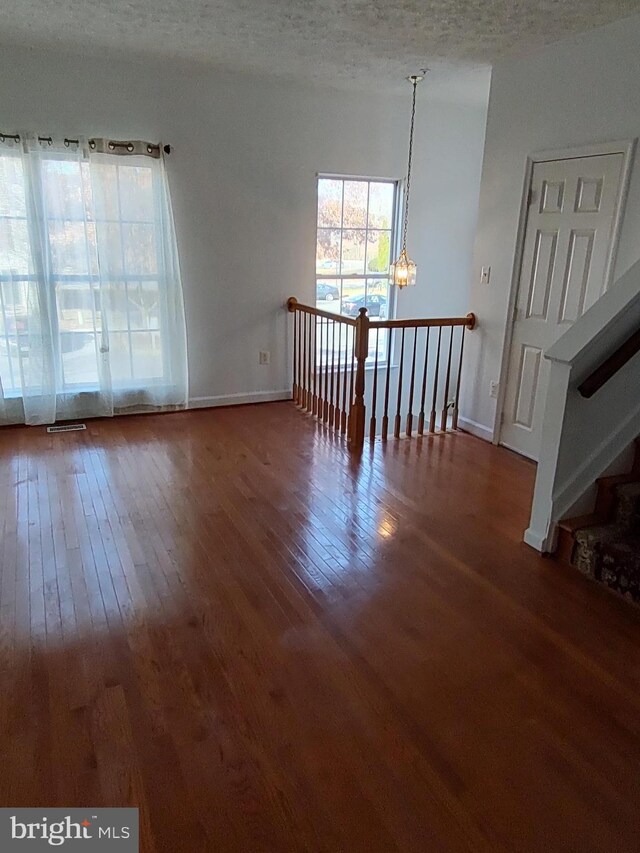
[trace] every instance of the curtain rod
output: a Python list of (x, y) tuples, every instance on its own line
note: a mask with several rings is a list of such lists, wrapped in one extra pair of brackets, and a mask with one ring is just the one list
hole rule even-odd
[[(97, 140), (91, 137), (88, 141), (89, 146), (93, 151), (98, 147), (105, 148), (110, 151), (114, 152), (129, 153), (134, 153), (136, 145), (142, 145), (146, 146), (146, 154), (152, 155), (155, 151), (159, 154), (161, 147), (165, 154), (169, 155), (171, 152), (171, 144), (160, 145), (159, 143), (145, 143), (138, 141)], [(15, 134), (5, 133), (0, 131), (0, 144), (10, 139), (18, 143), (21, 139), (20, 134)], [(66, 148), (73, 144), (80, 145), (80, 140), (76, 138), (70, 138), (64, 137), (63, 142)], [(38, 136), (37, 140), (42, 143), (46, 143), (51, 146), (53, 143), (53, 136)]]

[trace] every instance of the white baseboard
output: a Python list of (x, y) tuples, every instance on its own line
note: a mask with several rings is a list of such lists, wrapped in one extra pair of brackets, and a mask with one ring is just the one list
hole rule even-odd
[(461, 429), (473, 435), (489, 442), (493, 441), (493, 430), (486, 426), (470, 419), (459, 416), (458, 420), (458, 424)]
[(226, 395), (199, 397), (195, 397), (189, 398), (188, 405), (189, 409), (216, 407), (278, 401), (291, 400), (292, 396), (291, 388), (286, 390), (278, 390), (258, 392), (238, 393)]

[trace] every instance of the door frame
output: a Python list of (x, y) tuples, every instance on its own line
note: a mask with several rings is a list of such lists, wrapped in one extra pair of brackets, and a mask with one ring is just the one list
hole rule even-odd
[(637, 141), (637, 137), (629, 140), (539, 151), (527, 156), (525, 166), (514, 260), (509, 292), (508, 309), (499, 378), (499, 388), (494, 425), (492, 443), (496, 445), (500, 443), (502, 431), (514, 325), (523, 256), (529, 205), (529, 198), (534, 166), (539, 163), (615, 154), (623, 154), (623, 162), (620, 183), (615, 210), (610, 251), (605, 274), (605, 291), (609, 288), (613, 279), (621, 229), (624, 217)]

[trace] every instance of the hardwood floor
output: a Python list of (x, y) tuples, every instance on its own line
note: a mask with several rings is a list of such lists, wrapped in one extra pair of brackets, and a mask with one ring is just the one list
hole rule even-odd
[(86, 432), (50, 435), (40, 428), (0, 429), (0, 752), (0, 806), (140, 805), (143, 851), (349, 852), (356, 851), (638, 851), (640, 843), (640, 613), (568, 568), (540, 558), (522, 543), (535, 469), (523, 459), (463, 434), (381, 444), (352, 462), (339, 441), (289, 404), (278, 404), (88, 422)]

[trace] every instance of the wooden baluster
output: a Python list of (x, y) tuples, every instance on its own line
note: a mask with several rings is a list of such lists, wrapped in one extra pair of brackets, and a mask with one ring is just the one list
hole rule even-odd
[(312, 356), (312, 329), (314, 318), (310, 313), (308, 317), (307, 364), (307, 386), (306, 409), (307, 412), (311, 412), (312, 408), (312, 365), (313, 361)]
[(332, 347), (331, 370), (331, 376), (329, 400), (328, 421), (329, 424), (332, 428), (335, 420), (335, 369), (335, 336), (337, 321), (333, 321), (332, 326)]
[(330, 362), (328, 349), (330, 340), (329, 324), (331, 321), (327, 318), (326, 342), (327, 348), (325, 368), (325, 389), (322, 419), (325, 423), (328, 421), (329, 411), (329, 364)]
[(446, 433), (447, 427), (447, 418), (449, 403), (448, 398), (450, 383), (451, 363), (453, 344), (454, 327), (451, 325), (450, 332), (450, 339), (448, 353), (447, 367), (444, 392), (443, 407), (441, 415), (441, 431)]
[(317, 394), (318, 390), (317, 385), (318, 361), (318, 318), (314, 316), (313, 333), (313, 383), (312, 414), (317, 416), (318, 398)]
[(319, 337), (320, 341), (318, 361), (318, 395), (316, 413), (316, 417), (322, 419), (323, 403), (323, 377), (324, 373), (323, 368), (324, 327), (324, 318), (320, 318), (320, 333)]
[(368, 355), (369, 325), (370, 321), (366, 312), (366, 308), (361, 308), (356, 323), (355, 348), (355, 355), (357, 362), (353, 402), (350, 421), (351, 430), (350, 435), (352, 449), (357, 451), (362, 449), (364, 442), (366, 410), (364, 397), (365, 393), (365, 365)]
[(355, 368), (356, 338), (356, 330), (355, 328), (353, 334), (350, 371), (349, 404), (348, 427), (348, 435), (351, 437), (354, 396)]
[(299, 312), (298, 327), (298, 356), (297, 379), (298, 394), (297, 395), (297, 404), (301, 406), (303, 391), (302, 385), (303, 385), (302, 353), (303, 325), (305, 316), (303, 312)]
[(298, 319), (298, 314), (297, 307), (298, 303), (296, 297), (290, 297), (286, 304), (288, 311), (294, 315), (293, 322), (293, 355), (292, 398), (295, 403), (297, 401), (298, 389), (296, 370), (297, 366), (297, 349)]
[(401, 408), (402, 398), (403, 376), (404, 353), (405, 327), (402, 327), (401, 342), (401, 351), (399, 368), (398, 379), (397, 408), (394, 425), (394, 436), (397, 440), (400, 436), (401, 420)]
[(341, 360), (342, 332), (343, 322), (338, 322), (338, 357), (337, 364), (336, 387), (336, 393), (334, 411), (334, 418), (332, 425), (335, 430), (339, 430), (340, 428), (341, 417), (340, 406), (340, 386), (341, 372), (340, 370)]
[(303, 316), (302, 331), (302, 351), (301, 374), (300, 382), (301, 386), (300, 403), (302, 408), (306, 410), (307, 398), (306, 378), (307, 362), (307, 327), (308, 315), (306, 311)]
[(372, 415), (370, 421), (370, 440), (374, 442), (376, 434), (376, 419), (377, 397), (378, 366), (379, 352), (379, 326), (376, 328), (375, 357), (373, 377), (372, 402)]
[(438, 334), (438, 339), (436, 360), (432, 404), (432, 408), (430, 416), (429, 431), (431, 433), (435, 432), (436, 414), (437, 394), (439, 378), (440, 350), (441, 345), (442, 327), (439, 327)]
[(297, 341), (298, 333), (298, 312), (293, 308), (294, 318), (293, 347), (293, 374), (292, 397), (293, 401), (297, 403), (298, 396), (297, 373), (297, 351), (298, 345)]
[(418, 421), (418, 428), (417, 426), (418, 435), (422, 436), (424, 432), (425, 410), (425, 403), (427, 386), (428, 366), (429, 346), (430, 328), (426, 327), (426, 332), (425, 353), (421, 394), (421, 406)]
[(409, 406), (406, 424), (406, 433), (407, 437), (411, 438), (413, 416), (412, 411), (413, 407), (415, 372), (416, 351), (417, 343), (418, 329), (417, 326), (414, 330), (414, 341), (412, 359), (412, 364), (410, 381), (409, 400)]
[(459, 399), (462, 367), (463, 361), (463, 355), (466, 327), (463, 325), (461, 333), (460, 350), (456, 389), (452, 421), (452, 430), (458, 430), (459, 403)]
[(386, 370), (385, 390), (381, 437), (383, 441), (387, 441), (389, 420), (388, 414), (389, 406), (390, 384), (391, 368), (392, 346), (392, 337), (393, 329), (389, 328), (388, 331), (387, 357)]
[(345, 355), (343, 377), (343, 388), (342, 407), (340, 429), (341, 433), (345, 435), (347, 428), (347, 420), (348, 416), (347, 403), (347, 359), (349, 347), (349, 342), (351, 337), (352, 349), (353, 353), (353, 337), (350, 333), (351, 326), (345, 326), (346, 343), (345, 350)]
[(324, 367), (326, 355), (326, 347), (325, 322), (324, 318), (320, 318), (320, 323), (321, 346), (320, 351), (319, 377), (318, 381), (319, 385), (319, 391), (317, 417), (321, 420), (323, 415), (324, 401)]

